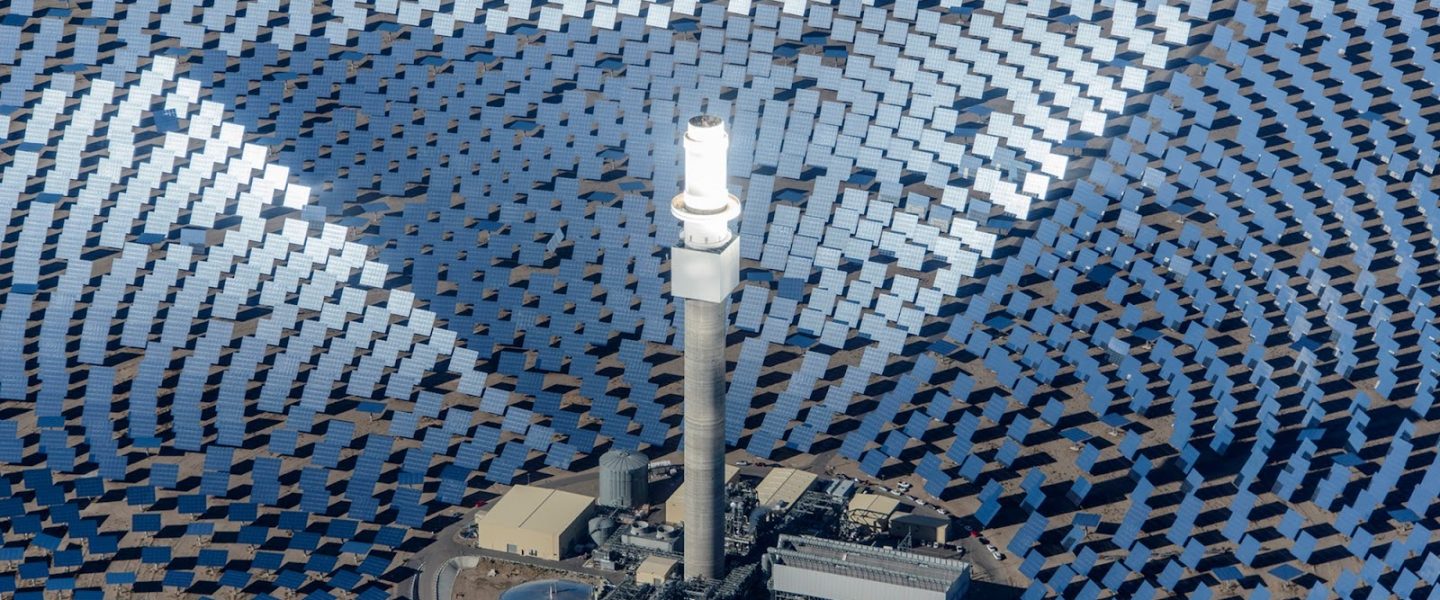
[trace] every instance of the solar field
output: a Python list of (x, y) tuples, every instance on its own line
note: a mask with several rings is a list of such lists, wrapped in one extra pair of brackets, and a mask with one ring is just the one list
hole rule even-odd
[(872, 481), (916, 480), (924, 498), (978, 522), (1009, 557), (1009, 589), (1023, 598), (1440, 598), (1440, 427), (1434, 402), (1440, 383), (1438, 180), (1440, 11), (1428, 2), (1031, 0), (751, 1), (210, 0), (53, 2), (13, 0), (0, 11), (0, 596), (16, 597), (390, 598), (415, 571), (405, 562), (475, 502), (519, 482), (586, 470), (612, 446), (666, 456), (680, 449), (682, 308), (669, 296), (669, 251), (681, 231), (666, 203), (680, 189), (683, 122), (704, 112), (727, 119), (732, 191), (743, 201), (741, 286), (731, 299), (727, 442), (763, 460), (790, 461), (828, 454)]

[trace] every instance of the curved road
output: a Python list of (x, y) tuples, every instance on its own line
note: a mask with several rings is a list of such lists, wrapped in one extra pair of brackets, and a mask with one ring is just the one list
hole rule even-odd
[(473, 522), (474, 509), (466, 509), (459, 520), (438, 532), (435, 540), (413, 556), (409, 562), (417, 570), (408, 587), (411, 600), (450, 600), (454, 579), (462, 567), (457, 564), (460, 559), (480, 554), (479, 549), (456, 541), (459, 533), (463, 528)]
[(475, 567), (479, 562), (479, 558), (472, 556), (458, 556), (445, 561), (437, 571), (434, 584), (436, 600), (450, 600), (453, 596), (454, 583), (461, 570)]

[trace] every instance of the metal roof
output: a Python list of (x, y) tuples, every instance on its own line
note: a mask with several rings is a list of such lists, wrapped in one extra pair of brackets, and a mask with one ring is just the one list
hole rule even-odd
[(917, 527), (938, 528), (950, 526), (950, 519), (943, 517), (914, 513), (908, 513), (896, 517), (892, 519), (892, 523), (897, 525), (902, 524)]
[(888, 496), (866, 493), (861, 493), (854, 496), (849, 503), (848, 509), (852, 511), (860, 510), (882, 514), (889, 517), (899, 508), (899, 499)]
[(638, 566), (635, 574), (637, 579), (647, 576), (656, 579), (666, 579), (680, 561), (674, 558), (656, 555), (652, 555), (648, 557)]
[(502, 497), (482, 520), (483, 524), (521, 529), (559, 535), (594, 504), (594, 498), (579, 494), (524, 485), (514, 487)]
[(771, 561), (792, 567), (927, 590), (943, 592), (949, 589), (957, 579), (969, 577), (971, 565), (967, 562), (814, 537), (781, 535), (775, 547), (767, 553)]
[(814, 483), (818, 476), (812, 473), (789, 468), (777, 468), (770, 472), (756, 488), (758, 503), (765, 506), (775, 506), (783, 502), (785, 508), (793, 506), (800, 498)]

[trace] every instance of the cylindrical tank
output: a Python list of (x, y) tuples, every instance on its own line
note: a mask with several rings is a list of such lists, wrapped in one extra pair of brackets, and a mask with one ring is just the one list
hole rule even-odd
[(608, 507), (632, 509), (646, 502), (648, 498), (648, 459), (642, 454), (625, 450), (613, 449), (600, 457), (600, 479), (598, 505)]
[(603, 545), (614, 532), (616, 525), (613, 520), (606, 517), (593, 517), (588, 524), (588, 531), (593, 542), (598, 546)]

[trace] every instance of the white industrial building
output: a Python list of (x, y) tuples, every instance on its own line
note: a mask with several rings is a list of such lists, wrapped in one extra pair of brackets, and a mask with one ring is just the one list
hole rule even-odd
[(795, 599), (854, 600), (895, 599), (916, 600), (957, 600), (964, 597), (971, 581), (971, 564), (961, 561), (814, 537), (781, 535), (775, 547), (767, 552), (764, 563), (770, 577), (770, 590), (773, 598)]

